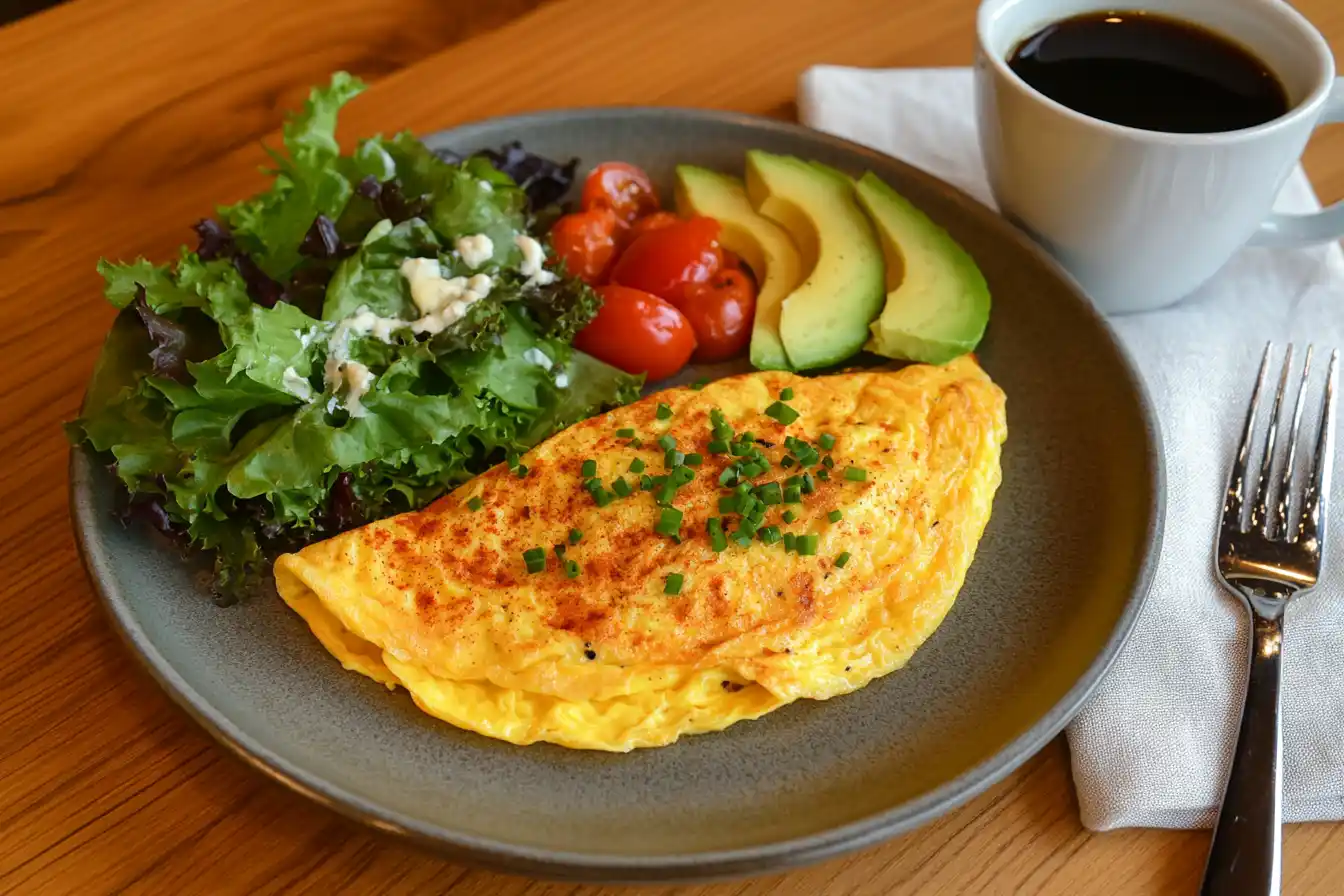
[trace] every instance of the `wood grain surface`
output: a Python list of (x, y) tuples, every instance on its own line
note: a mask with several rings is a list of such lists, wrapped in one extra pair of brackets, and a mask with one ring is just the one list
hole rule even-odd
[[(73, 415), (112, 311), (101, 298), (94, 264), (99, 256), (166, 258), (199, 216), (260, 186), (258, 139), (275, 135), (283, 113), (333, 69), (346, 68), (375, 83), (344, 116), (344, 134), (436, 129), (487, 115), (546, 107), (631, 103), (706, 106), (790, 117), (796, 74), (811, 63), (894, 66), (966, 64), (971, 55), (973, 0), (679, 0), (675, 2), (559, 0), (323, 0), (273, 4), (255, 0), (74, 0), (0, 30), (0, 394), (0, 812), (0, 894), (454, 893), (463, 896), (850, 896), (945, 893), (1156, 894), (1195, 892), (1208, 834), (1131, 830), (1096, 836), (1080, 829), (1064, 743), (1059, 739), (1004, 783), (936, 823), (882, 846), (785, 876), (713, 885), (631, 889), (536, 882), (460, 867), (347, 822), (270, 782), (226, 754), (174, 708), (113, 638), (76, 558), (66, 504), (66, 448), (59, 424)], [(1344, 826), (1297, 825), (1286, 836), (1286, 893), (1340, 893), (1344, 867)], [(1344, 197), (1344, 128), (1317, 136), (1306, 162), (1323, 200)], [(1337, 0), (1298, 1), (1344, 56), (1344, 5)]]

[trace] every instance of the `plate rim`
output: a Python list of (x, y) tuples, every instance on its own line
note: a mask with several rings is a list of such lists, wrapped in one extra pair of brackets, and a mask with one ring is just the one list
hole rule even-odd
[(1065, 728), (1102, 681), (1132, 634), (1153, 583), (1163, 540), (1167, 496), (1164, 439), (1155, 406), (1130, 351), (1078, 283), (1053, 257), (991, 208), (933, 174), (873, 148), (793, 122), (734, 111), (648, 104), (550, 109), (472, 120), (420, 136), (431, 145), (444, 145), (477, 127), (508, 128), (577, 119), (675, 118), (736, 125), (805, 137), (899, 168), (941, 190), (967, 214), (992, 219), (1004, 239), (1037, 260), (1075, 293), (1087, 316), (1109, 337), (1140, 410), (1152, 478), (1145, 543), (1128, 600), (1101, 650), (1065, 694), (1031, 726), (991, 756), (921, 796), (869, 816), (808, 835), (734, 849), (661, 856), (606, 855), (539, 848), (452, 831), (389, 810), (279, 756), (259, 744), (194, 689), (162, 655), (129, 611), (129, 603), (104, 581), (104, 562), (92, 536), (98, 522), (82, 494), (92, 488), (90, 473), (95, 460), (85, 447), (71, 448), (68, 472), (70, 512), (78, 553), (94, 591), (118, 637), (174, 703), (234, 755), (273, 780), (327, 808), (381, 832), (399, 835), (455, 860), (497, 870), (553, 879), (610, 883), (682, 882), (733, 878), (805, 866), (870, 847), (921, 826), (969, 802), (1022, 766)]

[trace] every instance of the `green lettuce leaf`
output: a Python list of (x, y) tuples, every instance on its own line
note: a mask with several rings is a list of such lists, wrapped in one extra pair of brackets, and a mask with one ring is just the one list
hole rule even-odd
[(341, 153), (335, 135), (338, 109), (366, 88), (363, 82), (341, 71), (333, 76), (327, 88), (314, 88), (303, 110), (287, 120), (282, 133), (287, 156), (268, 149), (276, 166), (274, 187), (263, 195), (217, 210), (229, 224), (235, 239), (269, 277), (284, 283), (301, 261), (300, 246), (318, 214), (335, 220), (339, 218), (354, 188), (335, 163)]

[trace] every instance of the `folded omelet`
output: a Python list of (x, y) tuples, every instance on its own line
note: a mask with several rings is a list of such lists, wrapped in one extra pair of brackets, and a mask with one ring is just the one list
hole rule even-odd
[[(521, 458), (525, 471), (500, 465), (420, 511), (385, 519), (278, 558), (274, 571), (280, 594), (345, 668), (408, 691), (423, 711), (455, 725), (518, 744), (546, 741), (570, 747), (619, 751), (669, 744), (684, 734), (719, 730), (802, 698), (823, 699), (845, 694), (903, 666), (943, 620), (963, 583), (1000, 482), (1000, 447), (1006, 436), (1005, 396), (969, 355), (942, 366), (919, 365), (808, 378), (773, 370), (724, 379), (703, 387), (670, 389), (564, 430)], [(754, 496), (742, 515), (742, 494)]]

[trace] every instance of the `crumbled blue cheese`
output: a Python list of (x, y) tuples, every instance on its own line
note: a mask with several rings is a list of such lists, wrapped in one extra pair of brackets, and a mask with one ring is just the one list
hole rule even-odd
[(282, 373), (282, 384), (286, 392), (305, 402), (311, 401), (313, 397), (313, 390), (307, 379), (299, 374), (293, 366), (288, 366)]
[(348, 361), (343, 366), (344, 379), (347, 389), (345, 399), (345, 408), (351, 417), (362, 417), (368, 414), (362, 403), (362, 399), (372, 387), (375, 377), (367, 366), (357, 361)]
[(562, 389), (567, 388), (569, 384), (569, 376), (565, 371), (561, 371), (556, 374), (554, 381), (556, 387)]
[(489, 194), (493, 193), (493, 186), (491, 182), (484, 180), (479, 181), (479, 186), (482, 193)]
[(529, 347), (523, 354), (523, 358), (530, 363), (540, 367), (546, 370), (550, 370), (552, 366), (552, 360), (546, 354), (536, 347)]
[(376, 315), (364, 306), (360, 306), (356, 313), (350, 317), (343, 320), (338, 324), (338, 328), (344, 328), (360, 336), (371, 335), (385, 343), (391, 343), (393, 331), (408, 326), (407, 322), (398, 318), (389, 318)]
[(544, 269), (545, 253), (540, 243), (535, 239), (525, 234), (515, 235), (515, 245), (522, 251), (523, 259), (519, 267), (520, 273), (529, 278), (529, 285), (546, 285), (555, 281), (556, 275), (552, 272)]
[(467, 266), (473, 269), (478, 268), (490, 261), (494, 252), (494, 247), (491, 238), (484, 234), (475, 234), (461, 237), (457, 239), (455, 244), (457, 252)]
[(433, 335), (443, 331), (466, 315), (471, 305), (489, 295), (494, 285), (493, 279), (487, 274), (475, 274), (470, 277), (443, 278), (438, 259), (409, 258), (402, 262), (401, 272), (408, 280), (413, 300), (422, 316), (410, 324), (414, 332)]

